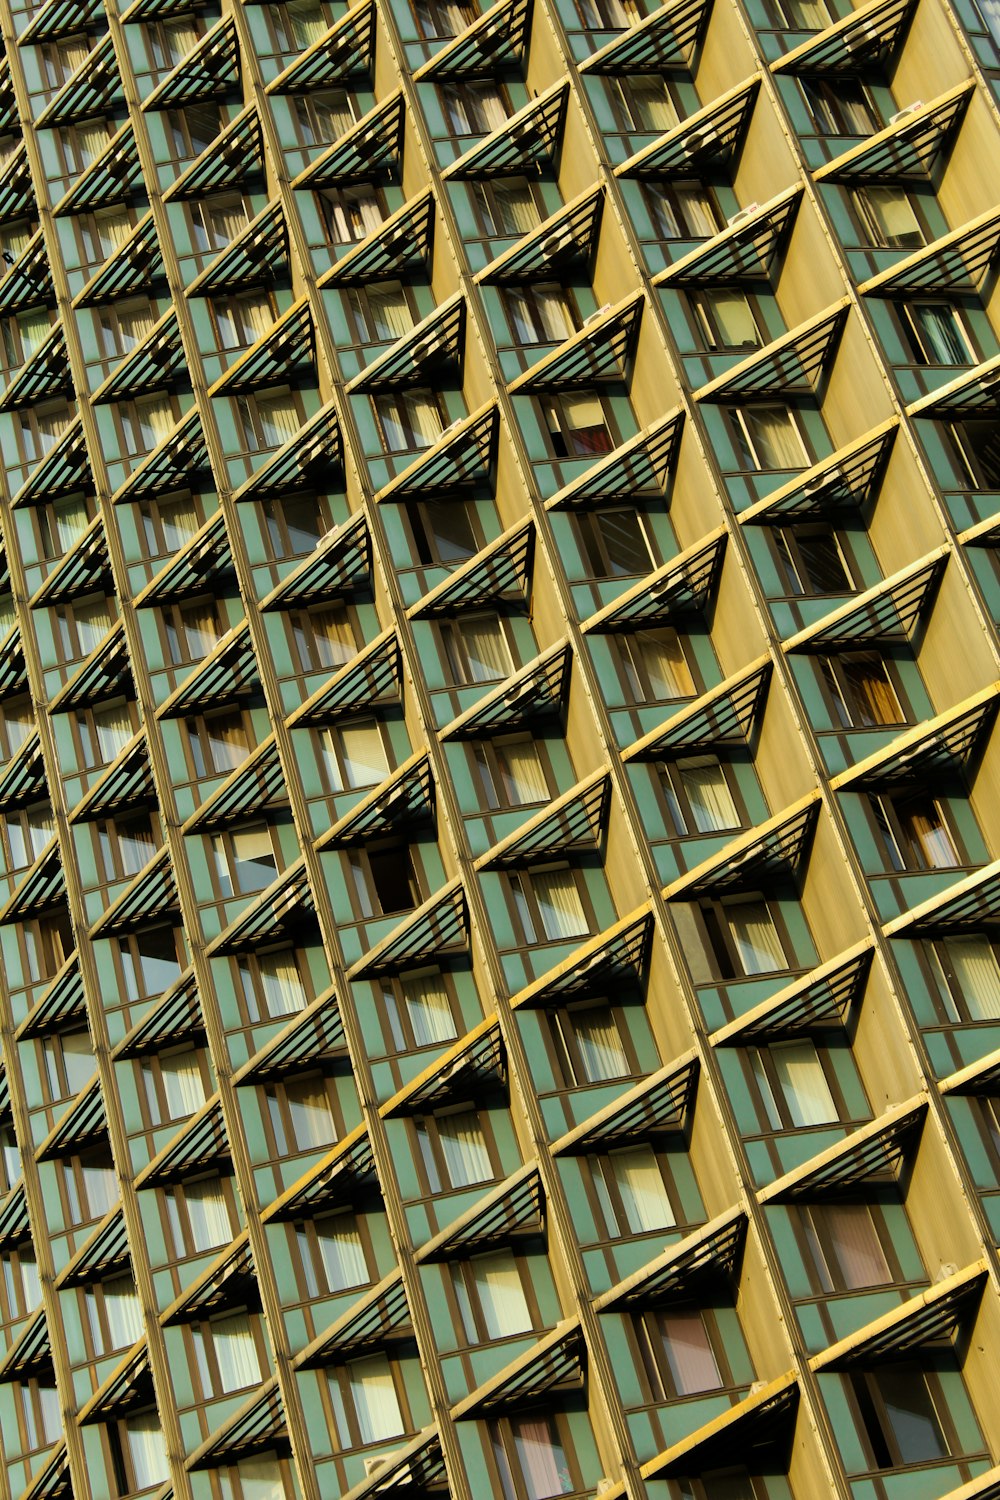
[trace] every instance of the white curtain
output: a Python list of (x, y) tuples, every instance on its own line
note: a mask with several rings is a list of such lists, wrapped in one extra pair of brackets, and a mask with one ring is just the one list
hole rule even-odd
[(539, 872), (530, 877), (546, 939), (554, 941), (584, 936), (590, 929), (573, 873), (569, 870)]
[(639, 655), (653, 699), (673, 699), (693, 696), (696, 690), (694, 680), (679, 636), (671, 626), (658, 629), (638, 632), (634, 639), (635, 649)]
[(666, 132), (678, 123), (678, 116), (664, 80), (656, 75), (636, 75), (629, 78), (623, 91), (623, 100), (636, 128), (643, 131)]
[(478, 1257), (472, 1262), (473, 1277), (489, 1338), (503, 1338), (527, 1331), (532, 1327), (532, 1319), (524, 1293), (521, 1277), (513, 1255), (507, 1250), (495, 1254)]
[(413, 318), (402, 287), (397, 283), (391, 283), (380, 287), (374, 286), (367, 289), (367, 299), (373, 336), (380, 341), (395, 340), (413, 328)]
[(286, 21), (289, 26), (294, 43), (300, 50), (304, 50), (324, 35), (327, 29), (327, 24), (320, 5), (313, 0), (292, 0), (284, 8)]
[(126, 704), (93, 711), (93, 720), (100, 753), (105, 763), (109, 764), (120, 752), (131, 738), (134, 731)]
[(228, 1210), (221, 1182), (216, 1177), (186, 1184), (184, 1190), (184, 1198), (194, 1247), (199, 1252), (218, 1247), (229, 1242), (232, 1234)]
[(274, 398), (258, 397), (256, 403), (264, 446), (268, 448), (278, 448), (296, 434), (301, 424), (301, 420), (297, 405), (292, 396), (288, 395)]
[(507, 800), (513, 805), (523, 805), (547, 800), (549, 795), (543, 768), (535, 745), (529, 741), (498, 746), (496, 752)]
[(1000, 1019), (1000, 970), (992, 946), (987, 940), (977, 937), (962, 937), (948, 940), (944, 947), (957, 979), (965, 1009), (972, 1021), (990, 1021)]
[(110, 1278), (102, 1283), (102, 1287), (106, 1314), (112, 1349), (118, 1350), (129, 1347), (141, 1336), (143, 1329), (141, 1306), (132, 1276)]
[(739, 827), (740, 820), (721, 764), (713, 758), (706, 757), (679, 763), (678, 769), (697, 831), (709, 832)]
[(360, 1235), (352, 1216), (330, 1222), (318, 1223), (316, 1229), (318, 1247), (330, 1292), (336, 1292), (366, 1284), (370, 1280)]
[(358, 1419), (362, 1443), (367, 1444), (386, 1440), (399, 1435), (406, 1431), (397, 1396), (391, 1368), (385, 1356), (379, 1355), (358, 1362), (351, 1366), (349, 1381), (351, 1393)]
[(331, 729), (322, 731), (324, 758), (331, 784), (335, 790), (372, 787), (378, 785), (387, 775), (389, 768), (387, 755), (378, 724), (373, 720), (347, 726), (336, 735)]
[(259, 970), (268, 1015), (273, 1018), (293, 1014), (303, 1009), (307, 1002), (307, 997), (294, 956), (290, 950), (281, 950), (277, 952), (261, 955), (258, 960)]
[(716, 1389), (722, 1384), (722, 1379), (703, 1318), (697, 1311), (654, 1315), (652, 1320), (655, 1331), (659, 1334), (676, 1393), (680, 1396)]
[(742, 413), (758, 467), (762, 469), (781, 469), (801, 467), (809, 462), (799, 434), (787, 407), (749, 407)]
[(291, 1079), (285, 1085), (286, 1099), (296, 1144), (300, 1150), (327, 1147), (335, 1143), (338, 1137), (325, 1085), (320, 1078), (302, 1080)]
[(796, 1127), (825, 1123), (837, 1120), (839, 1115), (814, 1044), (805, 1041), (780, 1043), (771, 1047), (773, 1063), (792, 1123)]
[(511, 1425), (516, 1454), (522, 1477), (527, 1500), (549, 1500), (555, 1496), (572, 1492), (574, 1488), (565, 1453), (554, 1423), (549, 1416), (533, 1418), (512, 1418)]
[(462, 621), (458, 629), (469, 667), (469, 680), (473, 682), (487, 682), (507, 677), (513, 668), (509, 647), (499, 618), (495, 616), (471, 617)]
[(593, 1083), (627, 1076), (629, 1070), (627, 1057), (617, 1025), (609, 1007), (605, 1006), (573, 1016), (573, 1028), (585, 1080)]
[(608, 1159), (610, 1169), (620, 1197), (629, 1232), (637, 1234), (673, 1227), (676, 1221), (658, 1163), (652, 1149), (647, 1146), (640, 1146), (628, 1150), (614, 1153)]
[(415, 1045), (421, 1047), (454, 1039), (457, 1033), (450, 999), (441, 974), (436, 970), (426, 974), (408, 976), (400, 982)]
[(457, 1188), (491, 1180), (494, 1174), (487, 1144), (476, 1111), (466, 1111), (441, 1117), (436, 1124), (447, 1177), (452, 1187)]
[(521, 237), (539, 224), (540, 220), (537, 207), (529, 188), (521, 182), (514, 183), (496, 181), (488, 184), (472, 183), (473, 190), (479, 196), (485, 216), (491, 221), (497, 234), (512, 237)]
[(761, 339), (751, 307), (745, 295), (734, 291), (728, 292), (720, 290), (711, 294), (711, 309), (723, 346), (732, 348), (755, 347), (760, 345)]
[(147, 1489), (168, 1479), (170, 1475), (165, 1442), (161, 1429), (158, 1414), (151, 1412), (125, 1418), (124, 1424), (128, 1445), (128, 1449), (136, 1485), (139, 1490)]
[(167, 1055), (160, 1058), (160, 1071), (169, 1119), (173, 1120), (189, 1116), (204, 1104), (206, 1097), (204, 1085), (196, 1055), (192, 1050), (184, 1053)]
[(778, 935), (765, 902), (751, 902), (726, 909), (739, 959), (746, 975), (769, 973), (786, 967), (786, 960)]
[(925, 236), (906, 192), (898, 187), (866, 186), (859, 191), (856, 199), (859, 209), (879, 243), (891, 248), (914, 248), (924, 243)]
[(243, 1389), (259, 1382), (261, 1378), (261, 1369), (248, 1314), (242, 1313), (215, 1321), (211, 1325), (212, 1336), (222, 1390), (228, 1392)]

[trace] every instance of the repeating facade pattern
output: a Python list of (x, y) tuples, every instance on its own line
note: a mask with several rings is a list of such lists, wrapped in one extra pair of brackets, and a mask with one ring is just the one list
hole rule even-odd
[(0, 0), (0, 446), (0, 882), (0, 1500), (502, 1497), (506, 1500), (909, 1500), (1000, 1496), (1000, 742), (1000, 341), (1000, 6), (975, 0), (503, 0), (481, 13), (472, 0)]

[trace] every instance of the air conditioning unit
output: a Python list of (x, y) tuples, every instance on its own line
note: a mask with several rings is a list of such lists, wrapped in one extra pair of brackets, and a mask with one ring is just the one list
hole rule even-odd
[(395, 1460), (398, 1455), (397, 1450), (389, 1453), (364, 1458), (364, 1467), (366, 1477), (370, 1476)]
[(465, 418), (460, 418), (453, 421), (446, 426), (439, 435), (437, 441), (441, 440), (459, 429), (463, 424)]
[(509, 136), (512, 143), (518, 146), (529, 146), (538, 142), (540, 138), (537, 122), (534, 118), (518, 121), (510, 127)]
[(732, 228), (752, 217), (760, 211), (761, 205), (756, 201), (749, 204), (727, 219), (727, 227)]
[(827, 470), (821, 475), (811, 480), (803, 486), (803, 494), (812, 495), (821, 492), (846, 479), (845, 471), (838, 465)]
[(718, 131), (710, 127), (693, 130), (684, 140), (682, 148), (685, 157), (691, 158), (715, 146), (722, 141)]
[(446, 346), (440, 336), (435, 334), (419, 339), (411, 348), (411, 356), (415, 362), (420, 363), (444, 352)]
[(866, 49), (872, 44), (880, 45), (883, 39), (877, 28), (869, 22), (864, 25), (844, 35), (843, 40), (846, 49), (850, 52)]
[(572, 236), (565, 231), (557, 231), (548, 236), (541, 244), (540, 251), (543, 257), (551, 258), (573, 246), (574, 242)]
[(755, 1395), (765, 1389), (768, 1383), (763, 1380), (756, 1380), (750, 1384), (749, 1395)]
[(611, 310), (612, 303), (605, 303), (599, 308), (587, 316), (583, 321), (583, 326), (586, 327), (591, 325), (601, 319)]
[(893, 126), (903, 121), (909, 117), (917, 113), (924, 108), (924, 104), (922, 100), (917, 100), (890, 116), (889, 125)]
[(596, 1491), (596, 1496), (601, 1496), (616, 1488), (616, 1482), (607, 1476), (603, 1476), (597, 1480)]
[(340, 527), (334, 527), (323, 533), (317, 540), (313, 550), (321, 550), (337, 533)]
[(937, 1282), (942, 1282), (957, 1274), (959, 1270), (958, 1264), (951, 1262), (944, 1262), (940, 1264), (935, 1280)]

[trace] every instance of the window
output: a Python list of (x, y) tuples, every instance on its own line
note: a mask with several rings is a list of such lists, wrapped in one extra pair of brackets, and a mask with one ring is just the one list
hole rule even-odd
[(387, 214), (384, 196), (382, 190), (371, 184), (359, 184), (340, 188), (325, 188), (313, 194), (328, 243), (333, 246), (360, 242), (380, 227)]
[(697, 239), (711, 238), (725, 228), (725, 220), (712, 189), (699, 182), (662, 182), (642, 184), (641, 190), (656, 239), (665, 241), (690, 238)]
[(121, 1498), (160, 1485), (170, 1477), (170, 1469), (158, 1413), (153, 1411), (146, 1413), (134, 1413), (109, 1424), (104, 1429), (111, 1458), (111, 1466), (117, 1493)]
[(571, 336), (579, 325), (579, 319), (565, 289), (560, 284), (544, 282), (529, 286), (501, 289), (500, 296), (515, 345), (558, 344)]
[(159, 820), (155, 829), (150, 814), (144, 810), (137, 813), (123, 813), (112, 820), (99, 820), (94, 828), (99, 853), (98, 868), (107, 882), (133, 877), (141, 871), (157, 851), (161, 843)]
[(174, 665), (187, 665), (201, 660), (208, 655), (224, 633), (224, 628), (215, 599), (207, 597), (165, 605), (162, 612), (163, 630), (166, 640), (168, 660)]
[(204, 20), (200, 15), (175, 19), (151, 20), (142, 28), (142, 38), (149, 58), (158, 73), (164, 74), (178, 64), (196, 44), (205, 31)]
[(109, 360), (122, 357), (136, 347), (151, 331), (159, 316), (158, 308), (146, 297), (120, 301), (115, 305), (101, 307), (95, 310), (95, 321), (99, 341), (104, 354)]
[(76, 1227), (101, 1218), (121, 1200), (110, 1149), (102, 1145), (85, 1150), (59, 1163), (63, 1198), (68, 1221)]
[(404, 1434), (409, 1426), (400, 1399), (402, 1393), (396, 1379), (396, 1367), (385, 1355), (377, 1354), (331, 1370), (328, 1377), (340, 1446), (346, 1450), (386, 1441)]
[(39, 1039), (37, 1045), (41, 1058), (43, 1083), (48, 1101), (54, 1103), (76, 1096), (95, 1074), (96, 1066), (93, 1043), (86, 1024), (79, 1029), (54, 1033)]
[(393, 1050), (401, 1053), (433, 1046), (439, 1047), (457, 1038), (459, 1031), (456, 1021), (456, 1006), (450, 986), (450, 980), (437, 968), (413, 971), (382, 983), (380, 991), (380, 1010), (388, 1029), (387, 1041)]
[(791, 527), (774, 527), (770, 534), (780, 574), (789, 595), (800, 596), (851, 593), (856, 586), (845, 548), (836, 532), (824, 522)]
[(264, 1086), (263, 1092), (276, 1154), (280, 1157), (330, 1148), (339, 1139), (341, 1133), (335, 1113), (336, 1095), (332, 1094), (326, 1079), (317, 1073), (289, 1079), (283, 1082)]
[(926, 792), (918, 791), (907, 795), (868, 796), (867, 800), (887, 865), (895, 871), (953, 868), (966, 862), (955, 834), (951, 828), (943, 804)]
[(643, 1364), (652, 1400), (660, 1402), (719, 1389), (730, 1382), (727, 1371), (724, 1375), (714, 1349), (712, 1335), (714, 1321), (711, 1312), (692, 1309), (674, 1308), (667, 1310), (652, 1310), (637, 1318), (635, 1326)]
[(27, 1243), (19, 1248), (0, 1255), (0, 1266), (2, 1273), (0, 1280), (0, 1296), (3, 1302), (2, 1312), (4, 1321), (9, 1322), (26, 1316), (41, 1305), (42, 1298), (40, 1281), (33, 1247)]
[(251, 743), (243, 713), (237, 709), (227, 709), (184, 721), (191, 763), (195, 777), (199, 779), (214, 776), (226, 776), (239, 767), (250, 754)]
[(451, 1284), (467, 1340), (471, 1345), (511, 1337), (531, 1330), (535, 1323), (526, 1296), (522, 1261), (509, 1250), (505, 1249), (451, 1264), (449, 1268)]
[(814, 127), (819, 134), (829, 136), (866, 136), (882, 128), (882, 123), (868, 89), (858, 81), (850, 79), (833, 80), (817, 77), (798, 79), (807, 111)]
[(668, 80), (657, 74), (637, 74), (629, 76), (618, 76), (609, 80), (608, 87), (612, 110), (619, 128), (627, 133), (664, 133), (678, 124), (680, 117), (674, 92)]
[(48, 844), (55, 830), (54, 817), (50, 803), (44, 801), (0, 816), (0, 836), (3, 842), (4, 865), (8, 873), (29, 867)]
[(726, 767), (713, 756), (684, 757), (661, 768), (661, 784), (675, 831), (681, 837), (738, 828), (743, 825), (744, 820), (735, 802)]
[(728, 413), (733, 434), (739, 467), (749, 470), (776, 470), (808, 467), (812, 461), (794, 412), (787, 405), (765, 405), (761, 404), (735, 409)]
[(766, 334), (756, 302), (737, 288), (716, 288), (711, 290), (686, 293), (696, 334), (706, 350), (743, 350), (761, 347), (766, 340)]
[(187, 1331), (193, 1350), (193, 1362), (203, 1394), (207, 1397), (230, 1393), (258, 1384), (262, 1376), (261, 1359), (257, 1341), (260, 1337), (259, 1320), (240, 1312), (190, 1326)]
[(0, 1125), (0, 1195), (6, 1195), (21, 1176), (22, 1168), (20, 1153), (12, 1123), (8, 1122)]
[(3, 369), (7, 380), (26, 362), (47, 336), (52, 325), (48, 310), (42, 310), (4, 318), (0, 322), (0, 333), (2, 337)]
[(423, 565), (453, 568), (478, 553), (485, 544), (475, 509), (455, 498), (439, 500), (424, 500), (407, 505), (407, 516), (414, 541), (414, 553)]
[(270, 828), (266, 823), (240, 829), (231, 829), (210, 839), (214, 863), (217, 888), (223, 897), (253, 893), (263, 890), (273, 882), (278, 872), (277, 858)]
[(588, 29), (625, 29), (637, 26), (648, 12), (643, 0), (574, 0), (584, 26)]
[(657, 566), (659, 559), (646, 518), (634, 509), (605, 509), (583, 513), (573, 518), (582, 558), (590, 576), (599, 579), (642, 576)]
[(907, 723), (908, 719), (887, 661), (876, 652), (854, 652), (834, 657), (821, 657), (817, 659), (818, 670), (832, 702), (835, 718), (842, 728), (866, 728)]
[(849, 201), (862, 232), (869, 243), (875, 247), (908, 250), (915, 250), (928, 242), (929, 236), (917, 196), (897, 186), (867, 185), (849, 190)]
[(405, 392), (398, 391), (379, 393), (371, 398), (374, 413), (386, 451), (396, 453), (420, 450), (430, 446), (440, 437), (445, 428), (447, 415), (439, 395), (430, 389)]
[(400, 841), (351, 850), (346, 857), (347, 871), (357, 913), (362, 920), (391, 915), (414, 909), (423, 899), (409, 846)]
[(978, 363), (981, 357), (959, 312), (951, 303), (907, 302), (899, 305), (898, 314), (905, 343), (913, 359), (919, 364), (959, 366)]
[(638, 1145), (591, 1159), (591, 1180), (598, 1207), (609, 1237), (616, 1238), (663, 1231), (675, 1227), (677, 1219), (661, 1158), (650, 1145)]
[(769, 1130), (801, 1128), (838, 1121), (842, 1116), (823, 1059), (812, 1040), (775, 1042), (768, 1047), (751, 1047), (746, 1050), (746, 1064), (752, 1081), (762, 1125)]
[(682, 641), (673, 627), (658, 627), (620, 635), (613, 638), (612, 649), (617, 656), (624, 688), (630, 701), (640, 703), (689, 698), (696, 695), (698, 688)]
[(41, 402), (13, 413), (15, 438), (21, 463), (29, 465), (42, 458), (57, 442), (72, 420), (74, 410), (62, 399), (45, 403)]
[(295, 1014), (304, 1009), (313, 997), (311, 983), (307, 985), (308, 969), (293, 947), (281, 947), (252, 954), (241, 955), (236, 961), (238, 982), (251, 1023), (255, 1024), (262, 1020), (274, 1020)]
[(985, 936), (971, 935), (925, 943), (925, 949), (933, 972), (936, 976), (945, 1014), (952, 1022), (991, 1022), (1000, 1019), (1000, 965), (993, 945)]
[(942, 1392), (935, 1376), (912, 1362), (887, 1365), (844, 1377), (852, 1403), (860, 1436), (867, 1449), (871, 1468), (881, 1470), (934, 1461), (949, 1456), (953, 1446), (942, 1422), (945, 1410)]
[(122, 978), (122, 993), (129, 1000), (136, 1000), (162, 993), (178, 979), (187, 962), (183, 929), (166, 924), (156, 924), (118, 940), (118, 954)]
[(475, 5), (464, 0), (411, 0), (411, 7), (420, 36), (426, 40), (437, 40), (456, 36), (477, 19), (479, 13)]
[(767, 8), (771, 20), (778, 27), (797, 30), (823, 30), (835, 20), (824, 0), (767, 0)]
[(478, 180), (469, 184), (469, 190), (481, 233), (490, 238), (520, 238), (539, 225), (545, 215), (545, 210), (540, 200), (537, 187), (524, 177), (514, 176), (506, 179)]
[(68, 912), (62, 908), (52, 914), (20, 922), (17, 929), (20, 940), (25, 974), (28, 982), (36, 983), (53, 979), (74, 949), (74, 939)]
[(336, 729), (326, 728), (319, 731), (320, 751), (328, 785), (334, 791), (371, 788), (381, 783), (389, 773), (390, 762), (381, 725), (374, 718), (341, 725)]
[(192, 234), (192, 243), (197, 251), (212, 252), (224, 249), (246, 228), (253, 216), (240, 194), (231, 193), (218, 195), (212, 199), (199, 199), (187, 204)]
[(275, 321), (275, 309), (270, 296), (259, 291), (212, 297), (208, 303), (214, 327), (217, 348), (233, 350), (248, 348), (268, 333)]
[(127, 745), (139, 728), (137, 708), (134, 702), (121, 698), (104, 703), (99, 707), (80, 710), (73, 715), (73, 721), (77, 734), (82, 766), (86, 769), (108, 766)]
[(200, 503), (189, 493), (185, 492), (174, 496), (160, 496), (153, 500), (142, 500), (138, 506), (144, 536), (151, 555), (155, 557), (170, 555), (179, 550), (197, 531), (206, 520)]
[(415, 320), (411, 295), (401, 282), (390, 280), (367, 286), (345, 290), (343, 294), (356, 340), (363, 345), (395, 341), (414, 327)]
[(365, 1245), (357, 1220), (353, 1213), (342, 1213), (294, 1225), (293, 1231), (304, 1273), (306, 1297), (313, 1298), (329, 1293), (334, 1294), (367, 1284), (372, 1280)]
[(225, 1178), (209, 1177), (166, 1189), (163, 1193), (164, 1208), (176, 1259), (219, 1248), (230, 1243), (238, 1228), (231, 1184)]
[(94, 1353), (97, 1357), (110, 1352), (130, 1348), (143, 1334), (143, 1319), (140, 1301), (132, 1274), (108, 1278), (82, 1290), (87, 1325)]
[(799, 1209), (801, 1228), (807, 1251), (807, 1257), (822, 1292), (852, 1291), (891, 1283), (897, 1277), (897, 1268), (889, 1262), (885, 1246), (892, 1246), (881, 1208), (863, 1203), (829, 1203), (813, 1205)]
[(484, 1131), (488, 1118), (477, 1109), (464, 1109), (456, 1112), (416, 1119), (412, 1122), (419, 1158), (429, 1190), (432, 1194), (457, 1190), (493, 1180), (498, 1174), (490, 1144)]
[(179, 164), (191, 161), (209, 148), (220, 134), (224, 123), (221, 109), (218, 104), (210, 102), (190, 103), (183, 109), (164, 110), (163, 117), (166, 136), (175, 161)]
[(951, 454), (959, 483), (974, 489), (989, 489), (1000, 488), (1000, 431), (995, 420), (968, 418), (961, 420), (938, 423), (938, 430)]
[(497, 614), (468, 614), (455, 621), (444, 621), (438, 626), (449, 678), (454, 685), (462, 685), (503, 681), (514, 671), (514, 664), (503, 621)]
[(302, 556), (310, 552), (332, 527), (332, 518), (324, 498), (316, 495), (292, 496), (261, 502), (260, 510), (266, 525), (266, 542), (269, 554), (276, 561)]
[(564, 1444), (557, 1417), (536, 1413), (530, 1416), (514, 1416), (489, 1424), (494, 1459), (499, 1475), (503, 1500), (545, 1500), (582, 1489), (583, 1483), (575, 1468), (572, 1443)]
[(116, 207), (74, 217), (73, 223), (76, 231), (83, 265), (89, 269), (102, 265), (129, 237), (137, 222), (137, 212), (131, 208), (124, 209)]
[(250, 453), (276, 450), (293, 437), (305, 421), (305, 410), (299, 395), (286, 389), (276, 388), (269, 392), (236, 397), (233, 403), (238, 429), (242, 434), (244, 451)]
[(776, 922), (776, 910), (764, 898), (750, 896), (717, 901), (705, 900), (697, 904), (673, 903), (671, 908), (680, 933), (686, 957), (696, 984), (778, 972), (790, 967), (783, 935)]
[(66, 605), (58, 606), (54, 611), (54, 620), (62, 658), (66, 662), (76, 661), (90, 654), (102, 641), (115, 621), (116, 616), (114, 604), (102, 593), (77, 599)]
[(359, 117), (355, 96), (340, 88), (313, 92), (292, 98), (292, 118), (300, 144), (307, 147), (325, 146), (332, 143), (353, 127)]
[(552, 452), (558, 458), (592, 457), (610, 452), (620, 440), (609, 402), (600, 395), (585, 395), (557, 394), (541, 398), (539, 402), (543, 428), (547, 432)]
[(563, 942), (584, 937), (591, 931), (591, 922), (581, 894), (581, 876), (568, 866), (532, 869), (531, 874), (516, 872), (507, 875), (517, 923), (526, 947), (541, 942)]
[(6, 699), (0, 705), (0, 745), (3, 759), (7, 761), (25, 743), (34, 731), (34, 716), (30, 698), (26, 695)]
[(331, 6), (321, 0), (288, 0), (288, 3), (270, 5), (266, 7), (267, 22), (281, 52), (297, 54), (319, 40), (329, 28), (335, 18)]
[(513, 736), (474, 744), (470, 750), (478, 785), (485, 804), (492, 810), (536, 804), (548, 800), (551, 794), (550, 784), (537, 741), (528, 736)]
[(446, 127), (452, 137), (461, 138), (486, 135), (503, 128), (511, 112), (509, 97), (506, 89), (489, 80), (461, 80), (438, 85), (438, 93)]
[(160, 1052), (142, 1060), (138, 1065), (144, 1097), (151, 1122), (155, 1126), (187, 1118), (195, 1113), (209, 1097), (204, 1051), (186, 1045), (178, 1048)]
[(288, 613), (287, 619), (301, 671), (306, 672), (335, 670), (345, 665), (356, 655), (361, 644), (354, 611), (344, 605), (321, 606), (311, 611), (293, 611)]
[[(62, 1433), (60, 1403), (54, 1375), (50, 1374), (35, 1378), (11, 1381), (11, 1389), (14, 1394), (20, 1429), (20, 1452), (29, 1453), (54, 1444)], [(17, 1451), (17, 1436), (7, 1430), (5, 1436), (11, 1448)]]
[(656, 1064), (656, 1057), (645, 1059), (645, 1065), (640, 1065), (626, 1027), (622, 1025), (618, 1014), (607, 1001), (600, 1000), (555, 1013), (550, 1017), (549, 1026), (558, 1065), (557, 1070), (566, 1086), (579, 1086), (635, 1076)]
[(155, 394), (117, 402), (114, 408), (115, 420), (120, 432), (123, 454), (138, 460), (153, 451), (173, 430), (181, 416), (180, 404), (175, 396)]

